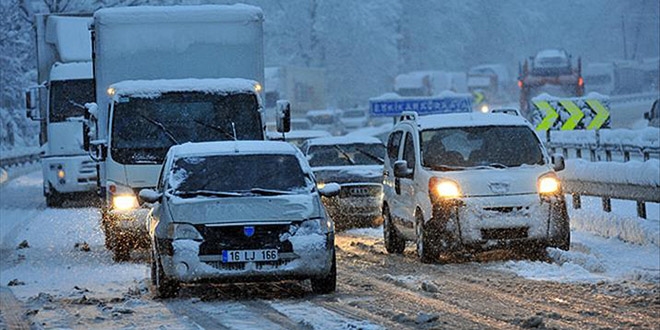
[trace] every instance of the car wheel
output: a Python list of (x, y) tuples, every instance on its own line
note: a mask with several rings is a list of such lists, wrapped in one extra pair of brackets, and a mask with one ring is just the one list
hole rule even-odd
[(337, 276), (336, 267), (336, 256), (333, 248), (332, 258), (332, 262), (330, 272), (326, 276), (315, 278), (311, 278), (311, 283), (312, 291), (317, 294), (328, 294), (334, 292), (336, 289), (336, 274)]
[(122, 262), (130, 260), (131, 244), (131, 240), (120, 232), (116, 232), (116, 229), (109, 231), (111, 238), (112, 236), (111, 244), (113, 255), (113, 261), (118, 262)]
[(571, 241), (570, 234), (571, 236), (570, 229), (570, 222), (567, 210), (566, 203), (564, 202), (557, 205), (556, 209), (559, 216), (559, 224), (560, 232), (558, 241), (556, 245), (559, 249), (563, 250), (568, 251), (570, 247), (570, 239)]
[(421, 262), (426, 263), (432, 263), (437, 259), (438, 255), (435, 240), (433, 240), (432, 234), (425, 226), (423, 217), (420, 214), (416, 215), (416, 220), (417, 252), (420, 258)]
[(384, 243), (386, 249), (388, 253), (396, 254), (400, 254), (404, 252), (405, 246), (405, 240), (399, 236), (396, 228), (394, 227), (388, 207), (383, 207), (383, 215), (382, 217), (383, 221)]
[(163, 269), (160, 259), (154, 256), (156, 269), (155, 270), (155, 284), (154, 282), (155, 290), (155, 297), (160, 298), (171, 298), (177, 296), (180, 288), (180, 282), (174, 279), (167, 277)]

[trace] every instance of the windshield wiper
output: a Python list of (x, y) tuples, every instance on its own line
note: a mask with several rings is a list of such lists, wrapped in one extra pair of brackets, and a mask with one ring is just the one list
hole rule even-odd
[(178, 145), (179, 143), (170, 131), (161, 123), (142, 114), (139, 115), (150, 123), (160, 128), (166, 135), (171, 141)]
[(508, 168), (508, 166), (501, 163), (494, 162), (486, 165), (479, 165), (471, 167), (471, 168), (482, 169), (486, 168), (487, 169), (493, 168), (497, 168), (501, 169)]
[(439, 164), (437, 165), (432, 165), (428, 166), (433, 170), (446, 171), (456, 171), (463, 170), (466, 168), (462, 166), (454, 166)]
[(236, 192), (225, 191), (203, 190), (195, 190), (193, 191), (176, 191), (173, 193), (177, 196), (184, 197), (207, 196), (222, 197), (241, 197), (246, 195)]
[(205, 127), (209, 128), (213, 130), (221, 133), (233, 140), (236, 140), (236, 137), (228, 132), (222, 128), (221, 127), (208, 124), (195, 119), (194, 122)]
[(263, 195), (284, 195), (295, 194), (293, 193), (295, 192), (272, 189), (258, 188), (253, 188), (249, 191), (252, 193)]
[(381, 164), (384, 164), (384, 159), (382, 158), (365, 151), (359, 148), (356, 148), (357, 151), (378, 162)]
[(350, 165), (355, 165), (355, 161), (351, 158), (349, 154), (340, 147), (337, 145), (332, 146), (336, 149), (349, 161)]

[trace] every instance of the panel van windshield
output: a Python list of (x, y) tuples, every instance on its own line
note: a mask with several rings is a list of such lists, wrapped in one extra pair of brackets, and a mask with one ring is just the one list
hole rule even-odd
[(161, 163), (168, 149), (176, 143), (230, 140), (263, 140), (262, 126), (257, 98), (253, 93), (211, 94), (196, 92), (176, 92), (162, 94), (158, 97), (131, 97), (121, 98), (115, 103), (111, 131), (111, 155), (114, 160), (123, 164), (135, 164), (147, 161)]

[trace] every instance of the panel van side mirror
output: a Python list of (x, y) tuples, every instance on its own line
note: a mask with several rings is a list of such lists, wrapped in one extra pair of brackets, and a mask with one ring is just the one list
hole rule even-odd
[(558, 172), (564, 170), (565, 168), (565, 160), (563, 155), (561, 154), (553, 154), (551, 160), (553, 164), (553, 167), (554, 171)]
[(276, 104), (277, 132), (286, 133), (290, 131), (291, 113), (290, 105), (289, 101), (285, 100), (278, 100)]

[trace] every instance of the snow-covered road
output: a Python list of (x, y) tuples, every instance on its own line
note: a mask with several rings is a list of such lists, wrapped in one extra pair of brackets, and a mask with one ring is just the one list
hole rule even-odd
[(336, 293), (322, 296), (312, 294), (308, 283), (294, 282), (187, 286), (177, 299), (155, 301), (149, 291), (149, 272), (145, 255), (126, 263), (113, 263), (110, 253), (104, 249), (103, 236), (98, 225), (98, 209), (86, 207), (47, 209), (41, 194), (41, 173), (36, 171), (8, 181), (0, 187), (0, 329), (30, 325), (34, 328), (223, 329), (351, 329), (507, 328), (544, 326), (562, 328), (654, 328), (660, 314), (660, 221), (658, 204), (649, 205), (648, 220), (636, 218), (634, 202), (614, 201), (612, 215), (601, 212), (599, 199), (583, 199), (583, 209), (571, 210), (573, 243), (569, 252), (551, 250), (543, 261), (529, 261), (503, 252), (482, 254), (467, 262), (443, 265), (422, 265), (414, 255), (414, 246), (409, 246), (403, 256), (388, 255), (383, 249), (381, 229), (355, 229), (338, 235), (338, 289)]

